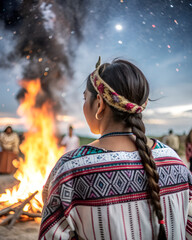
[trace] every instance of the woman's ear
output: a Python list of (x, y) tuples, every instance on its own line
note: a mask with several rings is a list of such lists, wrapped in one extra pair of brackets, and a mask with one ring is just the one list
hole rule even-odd
[(97, 120), (101, 120), (103, 117), (104, 112), (106, 105), (106, 104), (103, 99), (101, 95), (99, 94), (97, 94), (97, 101), (96, 99), (97, 104), (97, 108), (95, 116)]

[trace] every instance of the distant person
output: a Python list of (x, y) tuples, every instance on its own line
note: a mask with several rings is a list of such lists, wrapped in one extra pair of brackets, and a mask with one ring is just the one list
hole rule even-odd
[(167, 138), (169, 136), (166, 135), (162, 137), (162, 143), (166, 144)]
[(2, 151), (0, 154), (0, 173), (14, 173), (15, 169), (16, 170), (12, 163), (13, 160), (18, 158), (19, 148), (19, 138), (17, 133), (13, 132), (13, 130), (11, 126), (8, 126), (0, 135), (0, 143), (2, 150)]
[(190, 171), (192, 171), (192, 128), (186, 138), (186, 143), (185, 141), (186, 145), (185, 145), (186, 147), (186, 158), (189, 163), (190, 161)]
[(173, 130), (171, 130), (173, 129), (169, 130), (169, 134), (166, 139), (166, 144), (177, 152), (178, 152), (179, 148), (179, 137), (177, 135), (173, 134)]
[(65, 151), (68, 152), (75, 149), (79, 147), (79, 139), (76, 135), (75, 136), (73, 132), (73, 128), (70, 124), (68, 131), (68, 135), (64, 136), (64, 137), (61, 142), (61, 145), (64, 146), (65, 146)]

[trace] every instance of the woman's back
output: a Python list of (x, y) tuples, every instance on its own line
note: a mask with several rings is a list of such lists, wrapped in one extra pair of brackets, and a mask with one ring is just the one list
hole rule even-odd
[[(63, 156), (52, 171), (45, 188), (44, 194), (46, 198), (41, 227), (40, 239), (69, 239), (69, 232), (73, 231), (82, 238), (91, 240), (108, 239), (120, 240), (125, 239), (135, 240), (140, 239), (155, 239), (162, 240), (191, 238), (190, 235), (192, 223), (187, 224), (188, 205), (190, 200), (191, 174), (173, 150), (157, 141), (153, 146), (153, 141), (148, 139), (145, 134), (145, 126), (141, 116), (146, 107), (149, 97), (149, 84), (143, 73), (133, 64), (124, 60), (116, 59), (111, 63), (100, 64), (100, 57), (95, 69), (87, 78), (87, 84), (84, 94), (83, 112), (92, 133), (102, 135), (99, 139), (87, 146), (82, 147)], [(185, 235), (186, 225), (188, 233)], [(46, 194), (48, 188), (48, 199)]]
[[(116, 240), (129, 239), (156, 239), (159, 231), (159, 224), (156, 216), (150, 203), (150, 199), (147, 193), (147, 181), (144, 169), (137, 151), (131, 152), (119, 151), (113, 152), (91, 146), (83, 146), (72, 152), (65, 154), (58, 162), (51, 174), (44, 189), (45, 196), (48, 197), (43, 216), (40, 237), (39, 239), (65, 239), (69, 239), (69, 231), (73, 232), (83, 239), (112, 239)], [(152, 153), (155, 160), (160, 178), (159, 180), (162, 210), (164, 216), (166, 232), (168, 239), (185, 239), (186, 235), (185, 231), (187, 222), (188, 207), (190, 196), (190, 190), (192, 183), (190, 172), (172, 149), (156, 141), (153, 147)], [(49, 185), (49, 197), (46, 192)]]

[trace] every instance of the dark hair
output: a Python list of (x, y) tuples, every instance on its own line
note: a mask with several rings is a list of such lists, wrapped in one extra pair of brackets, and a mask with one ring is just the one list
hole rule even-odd
[[(125, 60), (115, 59), (111, 64), (107, 63), (102, 65), (99, 70), (99, 73), (102, 79), (119, 94), (123, 96), (130, 101), (139, 105), (141, 105), (147, 100), (149, 93), (149, 86), (147, 81), (145, 77), (141, 71), (133, 64)], [(130, 114), (125, 112), (122, 112), (110, 106), (113, 112), (114, 120), (119, 121), (123, 121), (127, 127), (131, 127), (132, 131), (135, 135), (136, 139), (135, 143), (139, 153), (144, 168), (146, 173), (148, 184), (147, 190), (150, 197), (151, 203), (159, 221), (163, 219), (163, 215), (161, 206), (160, 201), (160, 188), (158, 183), (159, 179), (159, 175), (157, 171), (157, 168), (150, 149), (147, 144), (147, 139), (145, 135), (145, 127), (143, 122), (141, 113)], [(90, 75), (87, 80), (87, 89), (92, 93), (91, 100), (91, 106), (96, 98), (97, 94), (90, 80)], [(160, 228), (159, 233), (158, 240), (163, 240), (167, 239), (164, 224), (160, 224)]]
[(169, 134), (172, 134), (173, 132), (173, 130), (171, 128), (169, 131)]
[(13, 132), (13, 130), (11, 126), (7, 126), (4, 131), (6, 133), (8, 129), (11, 129), (11, 132)]

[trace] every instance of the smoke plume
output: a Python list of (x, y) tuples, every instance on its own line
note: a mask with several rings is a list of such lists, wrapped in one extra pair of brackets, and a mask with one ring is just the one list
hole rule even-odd
[[(4, 60), (0, 67), (12, 67), (13, 64), (22, 62), (23, 66), (23, 78), (26, 82), (37, 78), (41, 78), (41, 84), (43, 92), (43, 95), (37, 97), (36, 103), (38, 107), (48, 99), (54, 104), (54, 109), (57, 113), (61, 108), (57, 97), (55, 91), (62, 89), (72, 78), (73, 72), (72, 63), (75, 57), (75, 53), (78, 45), (83, 38), (82, 30), (86, 18), (86, 14), (88, 6), (88, 0), (72, 0), (2, 0), (0, 4), (0, 18), (4, 23), (4, 27), (5, 29), (14, 33), (13, 41), (16, 43), (13, 49)], [(26, 90), (22, 87), (17, 95), (18, 100), (22, 98)]]

